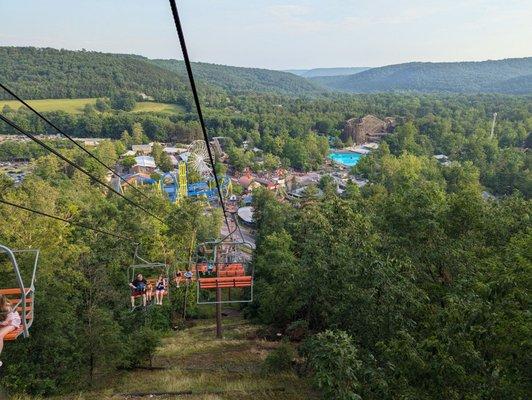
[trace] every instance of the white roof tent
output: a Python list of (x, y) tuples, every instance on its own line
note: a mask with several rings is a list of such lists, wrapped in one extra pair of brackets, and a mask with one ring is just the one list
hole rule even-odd
[(241, 220), (248, 224), (252, 224), (254, 222), (253, 219), (253, 208), (250, 206), (246, 206), (248, 207), (243, 207), (239, 208), (237, 212), (239, 217), (241, 218)]
[(156, 166), (154, 158), (150, 156), (137, 156), (136, 158), (135, 156), (136, 165), (143, 167), (150, 168), (156, 168)]

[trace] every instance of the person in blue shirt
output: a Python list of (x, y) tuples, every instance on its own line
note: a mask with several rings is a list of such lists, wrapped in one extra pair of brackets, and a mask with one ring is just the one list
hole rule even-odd
[(139, 273), (135, 278), (129, 285), (131, 289), (131, 301), (132, 309), (136, 308), (135, 307), (135, 297), (142, 297), (142, 303), (145, 308), (146, 306), (146, 292), (147, 282), (143, 275)]

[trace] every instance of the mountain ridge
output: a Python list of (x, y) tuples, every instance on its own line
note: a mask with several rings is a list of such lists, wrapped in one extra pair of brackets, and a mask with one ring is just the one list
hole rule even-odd
[[(190, 90), (182, 60), (153, 60), (140, 55), (110, 53), (94, 51), (28, 47), (0, 46), (0, 80), (4, 82), (18, 94), (27, 99), (66, 98), (87, 98), (108, 96), (116, 91), (124, 90), (144, 93), (162, 102), (180, 103), (186, 105), (190, 103)], [(234, 67), (200, 62), (193, 64), (193, 70), (202, 94), (223, 90), (232, 94), (249, 93), (273, 93), (287, 95), (315, 95), (329, 90), (301, 77), (284, 72), (257, 68)], [(0, 99), (11, 99), (8, 93), (0, 93)]]
[[(356, 74), (341, 76), (332, 76), (312, 78), (310, 79), (333, 90), (357, 93), (364, 93), (398, 91), (439, 92), (484, 93), (494, 92), (507, 93), (529, 93), (532, 86), (532, 57), (497, 60), (458, 62), (413, 62), (374, 68)], [(503, 82), (516, 80), (520, 83), (506, 86)]]
[[(236, 93), (259, 92), (263, 93), (272, 92), (278, 92), (284, 94), (294, 94), (299, 95), (312, 94), (316, 94), (324, 91), (324, 88), (306, 79), (284, 71), (279, 71), (262, 68), (239, 67), (226, 65), (200, 62), (193, 62), (193, 73), (199, 80), (221, 89)], [(172, 59), (153, 59), (148, 62), (150, 62), (160, 67), (176, 73), (185, 73), (184, 61)]]
[(323, 68), (301, 69), (292, 69), (284, 70), (284, 72), (288, 72), (305, 78), (309, 78), (325, 76), (341, 76), (355, 74), (372, 68), (370, 67), (333, 67), (331, 68)]

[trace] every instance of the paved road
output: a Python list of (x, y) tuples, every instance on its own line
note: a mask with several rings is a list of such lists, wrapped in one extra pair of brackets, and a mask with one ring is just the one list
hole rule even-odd
[[(255, 249), (255, 238), (253, 234), (252, 230), (244, 226), (240, 226), (240, 230), (242, 234), (241, 237), (239, 230), (234, 230), (237, 228), (235, 220), (236, 216), (228, 218), (229, 223), (231, 231), (234, 231), (235, 231), (233, 235), (235, 241), (242, 240), (242, 236), (245, 242), (251, 243), (253, 249)], [(223, 238), (228, 235), (227, 225), (225, 223), (222, 225), (221, 234)]]

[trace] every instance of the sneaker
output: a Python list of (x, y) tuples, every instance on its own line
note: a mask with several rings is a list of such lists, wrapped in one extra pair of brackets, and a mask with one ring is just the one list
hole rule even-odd
[(2, 367), (3, 363), (4, 362), (0, 361), (0, 367)]

